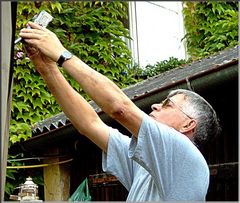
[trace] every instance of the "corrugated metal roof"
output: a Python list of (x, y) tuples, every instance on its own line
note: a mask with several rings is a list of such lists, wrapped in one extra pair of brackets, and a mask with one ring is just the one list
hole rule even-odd
[[(201, 74), (201, 75), (208, 74), (212, 71), (216, 71), (230, 65), (234, 62), (238, 61), (238, 46), (222, 51), (211, 56), (184, 66), (179, 67), (165, 72), (156, 76), (147, 79), (143, 81), (122, 90), (131, 100), (135, 101), (143, 97), (147, 97), (150, 94), (156, 91), (161, 91), (161, 89), (172, 86), (177, 83), (181, 81), (186, 81), (186, 83), (190, 82), (191, 84), (191, 79)], [(53, 130), (57, 129), (70, 123), (69, 119), (65, 116), (64, 112), (52, 117), (39, 122), (32, 127), (33, 136)], [(97, 113), (102, 113), (101, 109), (92, 101), (90, 103)]]

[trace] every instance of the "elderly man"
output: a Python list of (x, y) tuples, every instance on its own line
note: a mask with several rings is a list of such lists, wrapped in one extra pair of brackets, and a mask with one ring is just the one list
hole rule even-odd
[[(152, 105), (152, 111), (148, 116), (142, 111), (111, 81), (106, 77), (95, 71), (78, 58), (70, 53), (61, 43), (54, 33), (49, 30), (31, 22), (28, 23), (33, 29), (22, 29), (20, 35), (28, 45), (27, 51), (31, 60), (53, 94), (64, 112), (78, 131), (88, 138), (103, 150), (103, 170), (116, 176), (129, 192), (127, 201), (194, 200), (205, 200), (206, 195), (209, 183), (209, 171), (208, 166), (203, 156), (194, 144), (195, 139), (205, 140), (208, 136), (213, 136), (219, 130), (219, 123), (215, 112), (208, 102), (197, 94), (191, 91), (181, 89), (172, 91), (162, 103)], [(110, 127), (103, 123), (89, 103), (71, 87), (59, 70), (57, 64), (62, 67), (80, 84), (83, 89), (98, 105), (102, 110), (126, 128), (132, 134), (131, 138), (122, 134), (116, 129)]]

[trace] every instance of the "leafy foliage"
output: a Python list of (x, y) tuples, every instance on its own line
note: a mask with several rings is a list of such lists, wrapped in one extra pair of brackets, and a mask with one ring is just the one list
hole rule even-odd
[(185, 39), (186, 39), (188, 54), (194, 59), (201, 58), (209, 55), (215, 52), (220, 51), (228, 47), (232, 47), (238, 44), (238, 2), (222, 2), (207, 1), (203, 2), (184, 2), (184, 7), (183, 11), (184, 17), (184, 21), (186, 32)]
[(170, 57), (168, 60), (164, 60), (156, 63), (157, 64), (151, 65), (150, 64), (145, 67), (145, 69), (141, 69), (141, 73), (138, 73), (143, 77), (151, 77), (161, 73), (177, 67), (182, 66), (190, 62), (183, 59), (180, 59), (180, 60), (174, 57)]
[[(90, 66), (99, 72), (103, 74), (116, 83), (121, 87), (137, 82), (128, 74), (122, 74), (123, 70), (128, 72), (128, 67), (131, 62), (131, 54), (123, 38), (129, 38), (129, 31), (124, 26), (121, 20), (127, 18), (127, 2), (123, 3), (117, 2), (110, 2), (106, 3), (102, 2), (69, 2), (67, 3), (61, 3), (62, 8), (62, 12), (58, 14), (54, 14), (54, 19), (49, 28), (53, 30), (58, 35), (62, 42), (69, 50), (82, 59)], [(72, 82), (71, 84), (80, 91), (79, 87), (77, 83)]]

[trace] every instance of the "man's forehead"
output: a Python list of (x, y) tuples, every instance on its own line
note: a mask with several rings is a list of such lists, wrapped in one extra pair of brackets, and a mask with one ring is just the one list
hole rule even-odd
[(170, 97), (173, 102), (177, 102), (179, 104), (183, 103), (187, 100), (186, 99), (185, 95), (181, 93), (182, 94), (177, 94), (169, 97), (169, 99)]

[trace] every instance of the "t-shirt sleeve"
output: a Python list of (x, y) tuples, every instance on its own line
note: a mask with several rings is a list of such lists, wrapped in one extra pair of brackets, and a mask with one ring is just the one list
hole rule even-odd
[(147, 115), (145, 114), (141, 125), (137, 139), (132, 137), (130, 144), (129, 153), (129, 157), (133, 159), (148, 171), (152, 176), (156, 184), (160, 191), (164, 192), (164, 195), (168, 196), (174, 193), (173, 188), (180, 188), (180, 191), (186, 192), (189, 188), (184, 187), (191, 185), (191, 181), (194, 183), (200, 180), (198, 178), (208, 178), (207, 172), (199, 174), (194, 173), (194, 170), (199, 172), (199, 167), (204, 166), (206, 170), (206, 164), (204, 159), (201, 154), (198, 150), (186, 136), (180, 133), (174, 129), (167, 126), (156, 121)]
[(110, 127), (109, 130), (109, 139), (107, 153), (102, 152), (102, 165), (103, 171), (110, 173), (115, 176), (116, 176), (118, 180), (122, 183), (127, 190), (130, 190), (131, 184), (132, 186), (133, 174), (133, 164), (131, 159), (129, 159), (128, 154), (128, 150), (130, 142), (130, 138), (128, 136), (124, 135), (117, 130)]

